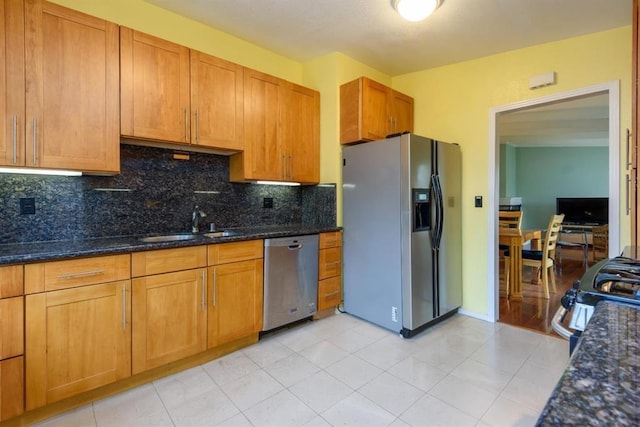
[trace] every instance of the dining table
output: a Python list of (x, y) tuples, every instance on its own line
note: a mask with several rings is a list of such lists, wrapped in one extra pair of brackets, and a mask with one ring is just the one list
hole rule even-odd
[(542, 230), (538, 229), (523, 229), (503, 227), (499, 227), (499, 242), (500, 244), (509, 246), (510, 260), (509, 270), (510, 280), (510, 285), (508, 289), (507, 298), (522, 298), (522, 251), (524, 242), (531, 241), (532, 249), (539, 249), (542, 236)]

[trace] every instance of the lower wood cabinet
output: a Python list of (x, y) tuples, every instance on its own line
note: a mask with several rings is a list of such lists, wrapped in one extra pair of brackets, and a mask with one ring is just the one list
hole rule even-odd
[(33, 409), (118, 380), (131, 375), (131, 313), (130, 280), (34, 294), (26, 296), (26, 409)]
[(0, 361), (0, 421), (2, 421), (22, 414), (24, 410), (24, 356), (20, 356)]
[(321, 233), (319, 241), (319, 272), (318, 276), (319, 280), (318, 287), (318, 311), (334, 308), (342, 302), (342, 277), (342, 236), (340, 231)]
[(208, 306), (208, 348), (212, 348), (259, 332), (262, 328), (263, 288), (263, 258), (232, 263), (209, 267), (210, 299)]
[(197, 269), (147, 276), (133, 279), (133, 307), (132, 370), (134, 374), (190, 356), (206, 349), (206, 268)]
[(262, 329), (263, 303), (263, 240), (246, 241), (209, 245), (208, 250), (208, 264), (213, 265), (208, 268), (209, 281), (208, 322), (208, 349), (253, 335), (257, 335)]

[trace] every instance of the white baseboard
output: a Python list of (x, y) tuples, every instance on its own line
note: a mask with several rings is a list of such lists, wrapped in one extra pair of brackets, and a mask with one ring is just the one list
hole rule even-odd
[(490, 319), (488, 315), (467, 310), (463, 308), (458, 308), (458, 313), (471, 317), (475, 318), (489, 322), (494, 323), (495, 321), (494, 319)]

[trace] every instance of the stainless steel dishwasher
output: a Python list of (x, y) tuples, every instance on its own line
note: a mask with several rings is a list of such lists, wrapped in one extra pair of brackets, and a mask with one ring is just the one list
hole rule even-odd
[(319, 238), (316, 234), (299, 236), (268, 239), (264, 240), (264, 296), (263, 331), (267, 331), (310, 316), (317, 312), (318, 260)]

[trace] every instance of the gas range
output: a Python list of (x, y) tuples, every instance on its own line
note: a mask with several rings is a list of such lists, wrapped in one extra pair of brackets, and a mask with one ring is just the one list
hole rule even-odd
[[(567, 291), (561, 300), (561, 306), (552, 319), (552, 327), (560, 335), (570, 340), (572, 352), (581, 333), (585, 328), (598, 302), (607, 300), (625, 304), (640, 305), (640, 259), (619, 256), (609, 259), (602, 260), (587, 270), (580, 280), (575, 282), (572, 289)], [(562, 326), (563, 319), (571, 312), (569, 326), (573, 331), (569, 330)]]

